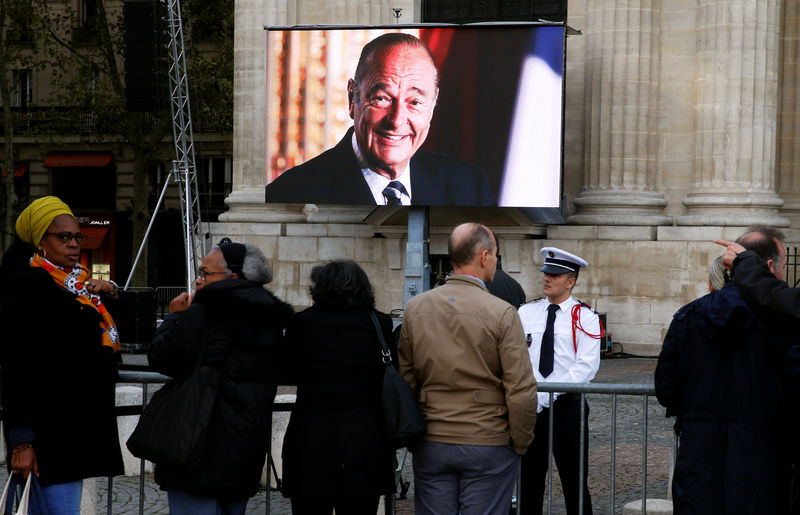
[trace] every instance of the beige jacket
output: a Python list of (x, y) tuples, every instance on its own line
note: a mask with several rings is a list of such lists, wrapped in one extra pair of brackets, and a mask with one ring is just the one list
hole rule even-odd
[(421, 406), (428, 423), (427, 440), (455, 444), (498, 446), (509, 445), (519, 454), (523, 454), (532, 440), (536, 416), (537, 390), (520, 320), (515, 307), (492, 295), (476, 278), (454, 274), (444, 285), (414, 297), (406, 306), (398, 352), (400, 373), (419, 394)]

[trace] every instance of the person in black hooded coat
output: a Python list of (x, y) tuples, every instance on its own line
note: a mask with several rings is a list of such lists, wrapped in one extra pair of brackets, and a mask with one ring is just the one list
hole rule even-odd
[(149, 364), (157, 371), (181, 380), (189, 375), (197, 363), (204, 337), (207, 347), (202, 363), (216, 368), (222, 373), (218, 394), (210, 419), (201, 465), (195, 468), (156, 463), (155, 480), (167, 492), (172, 515), (215, 513), (235, 514), (244, 513), (248, 499), (258, 491), (262, 471), (270, 440), (271, 411), (277, 386), (277, 373), (274, 355), (281, 342), (283, 329), (293, 310), (261, 286), (271, 280), (272, 273), (262, 253), (253, 245), (229, 243), (214, 248), (201, 263), (194, 298), (185, 293), (173, 300), (170, 306), (171, 313), (159, 327), (148, 351)]
[[(792, 398), (787, 395), (792, 382), (789, 359), (793, 344), (763, 324), (742, 297), (737, 287), (738, 275), (723, 287), (683, 307), (676, 313), (666, 336), (655, 373), (655, 390), (659, 402), (667, 408), (666, 416), (677, 416), (676, 429), (680, 439), (673, 480), (673, 501), (676, 514), (740, 513), (745, 514), (765, 514), (784, 513), (785, 497), (783, 479), (786, 470), (788, 445), (793, 436), (783, 409)], [(743, 242), (764, 256), (778, 254), (776, 242), (757, 233), (747, 233)]]

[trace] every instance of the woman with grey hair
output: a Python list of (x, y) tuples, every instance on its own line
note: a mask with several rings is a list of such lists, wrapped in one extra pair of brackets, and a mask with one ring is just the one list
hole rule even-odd
[(726, 283), (730, 280), (730, 277), (722, 262), (724, 256), (719, 256), (714, 260), (710, 266), (710, 272), (708, 278), (709, 293), (723, 288)]
[[(174, 515), (215, 513), (244, 514), (248, 499), (257, 492), (268, 446), (272, 407), (277, 385), (276, 353), (283, 340), (283, 330), (292, 314), (292, 308), (278, 299), (262, 286), (272, 280), (272, 270), (262, 252), (253, 245), (226, 241), (213, 248), (200, 265), (193, 296), (185, 293), (173, 300), (170, 306), (170, 313), (159, 327), (148, 351), (149, 364), (157, 371), (177, 379), (185, 379), (199, 365), (215, 369), (219, 379), (218, 392), (207, 428), (199, 466), (193, 467), (168, 463), (156, 463), (155, 480), (168, 494), (170, 513)], [(187, 432), (197, 428), (186, 428)]]

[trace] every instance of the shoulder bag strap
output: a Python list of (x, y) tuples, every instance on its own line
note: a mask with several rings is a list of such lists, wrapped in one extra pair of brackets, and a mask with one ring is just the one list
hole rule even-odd
[(370, 311), (369, 315), (376, 329), (378, 336), (379, 342), (382, 348), (381, 352), (382, 356), (382, 361), (385, 365), (389, 365), (392, 361), (391, 354), (386, 343), (378, 320), (376, 315), (374, 311)]

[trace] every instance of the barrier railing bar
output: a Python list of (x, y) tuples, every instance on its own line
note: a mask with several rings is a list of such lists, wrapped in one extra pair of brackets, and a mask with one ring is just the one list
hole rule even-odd
[(108, 481), (107, 488), (108, 492), (107, 497), (108, 497), (107, 502), (107, 514), (112, 515), (112, 510), (113, 500), (112, 496), (113, 488), (113, 477), (108, 477)]
[(580, 424), (579, 429), (580, 433), (579, 446), (579, 497), (579, 512), (584, 513), (584, 488), (585, 484), (584, 475), (584, 449), (587, 444), (584, 431), (583, 429), (586, 422), (586, 413), (584, 409), (585, 397), (585, 393), (580, 393)]
[[(139, 494), (140, 496), (139, 515), (143, 515), (145, 496), (145, 460), (140, 458), (140, 490)], [(143, 412), (147, 404), (148, 384), (143, 382), (142, 387), (142, 410)]]
[(643, 397), (643, 432), (642, 455), (642, 515), (646, 515), (647, 491), (647, 443), (648, 421), (648, 396), (646, 393)]
[[(270, 462), (272, 459), (272, 418), (270, 415), (269, 420), (269, 426), (270, 442), (267, 451), (266, 483), (265, 506), (265, 511), (266, 515), (269, 515), (271, 510), (271, 480), (272, 472)], [(278, 481), (276, 476), (276, 486)]]
[(548, 503), (547, 514), (552, 515), (553, 487), (553, 447), (554, 425), (554, 391), (550, 390), (549, 393), (549, 408), (548, 433)]
[(546, 383), (539, 383), (537, 387), (539, 392), (556, 392), (593, 394), (597, 393), (629, 395), (655, 395), (655, 389), (653, 384), (608, 383), (563, 383), (550, 382)]
[(515, 488), (516, 492), (516, 507), (515, 511), (516, 515), (521, 515), (521, 481), (518, 479), (521, 478), (522, 461), (521, 458), (518, 462), (518, 472), (517, 476), (518, 480)]
[(615, 462), (616, 454), (616, 430), (617, 402), (617, 394), (612, 394), (612, 401), (611, 414), (612, 418), (611, 427), (611, 459), (610, 500), (610, 513), (613, 515), (615, 503), (615, 476), (616, 472), (615, 468), (616, 464)]

